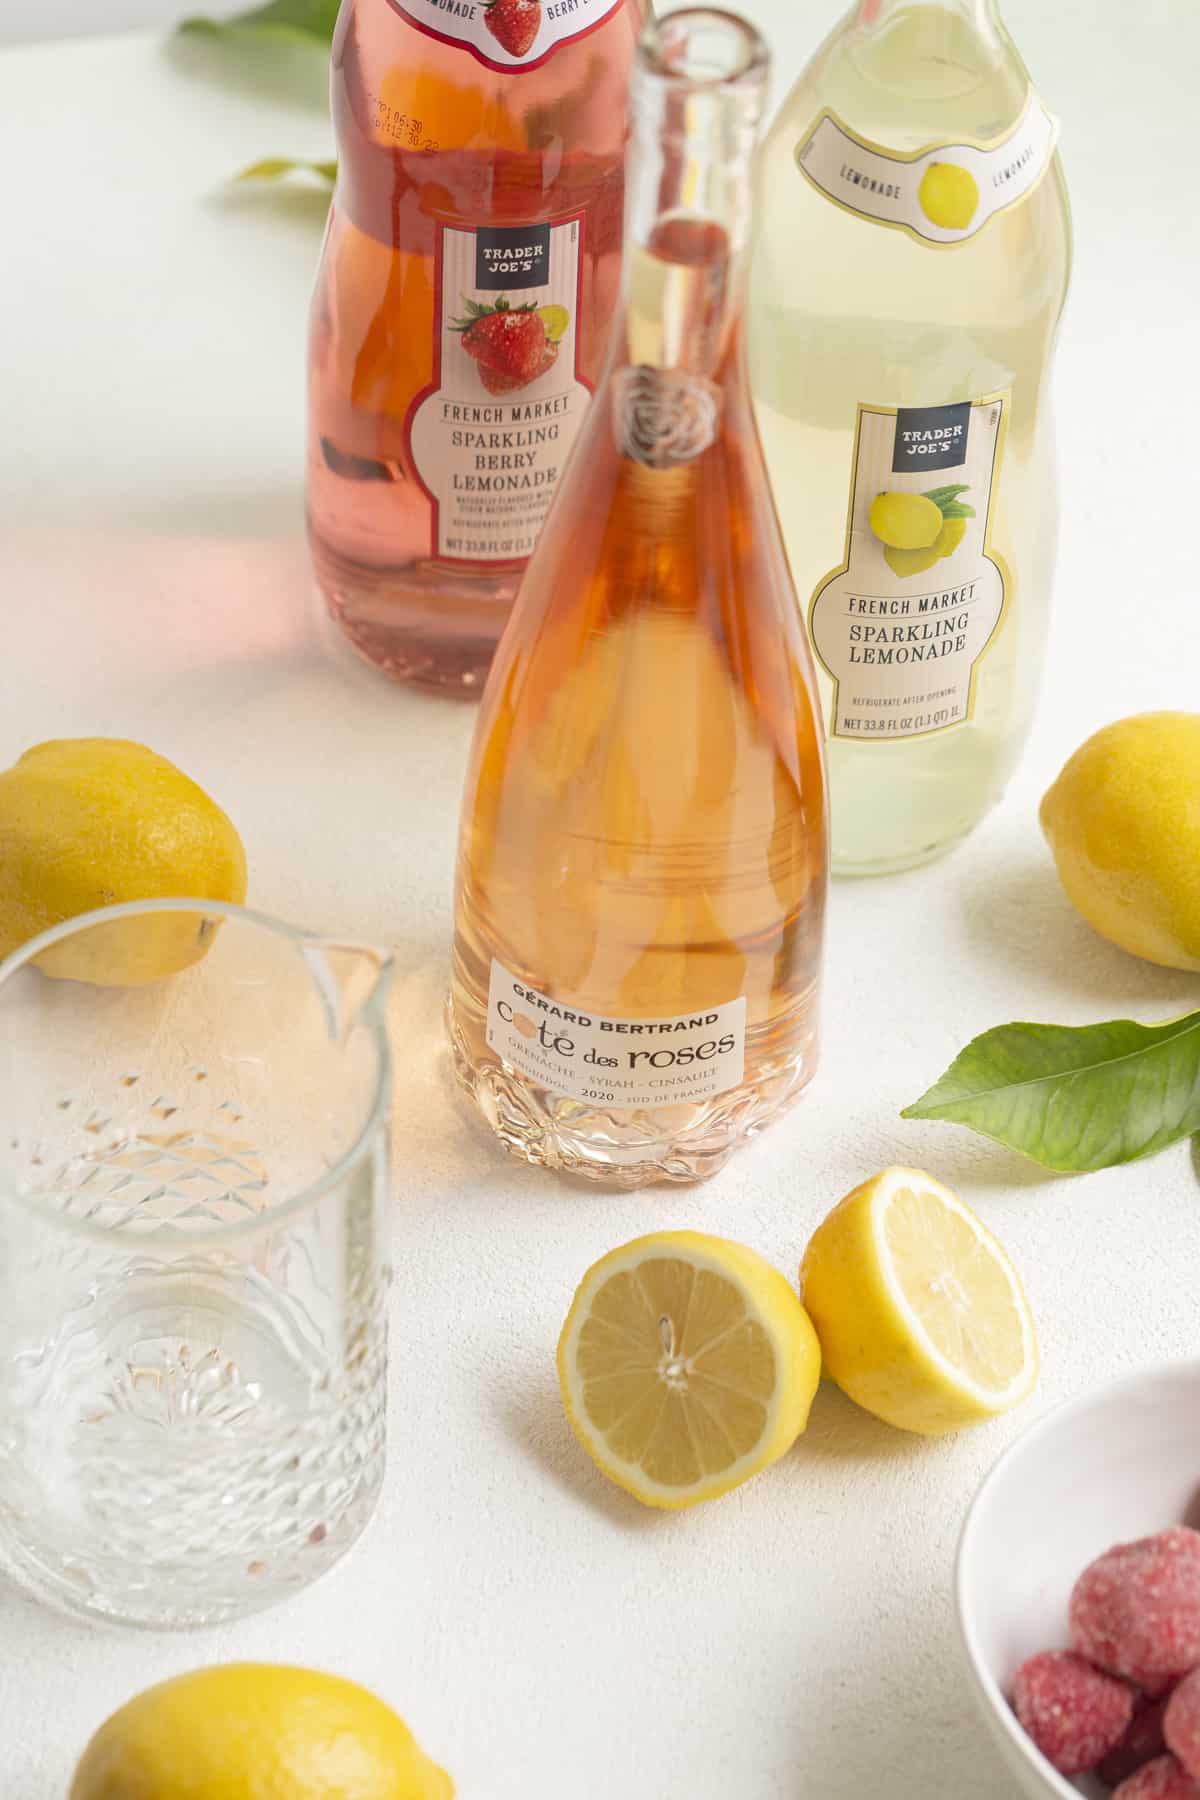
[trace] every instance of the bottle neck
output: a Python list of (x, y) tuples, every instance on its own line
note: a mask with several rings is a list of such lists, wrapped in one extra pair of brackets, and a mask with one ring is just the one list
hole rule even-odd
[(909, 14), (919, 8), (922, 13), (932, 15), (943, 12), (947, 17), (967, 22), (988, 36), (999, 24), (998, 0), (858, 0), (855, 27), (860, 31), (871, 31), (887, 27), (899, 14)]
[(712, 376), (723, 359), (741, 316), (753, 208), (757, 133), (765, 95), (766, 51), (756, 32), (730, 14), (690, 8), (649, 25), (641, 40), (633, 90), (634, 139), (627, 197), (624, 278), (625, 347), (629, 362)]

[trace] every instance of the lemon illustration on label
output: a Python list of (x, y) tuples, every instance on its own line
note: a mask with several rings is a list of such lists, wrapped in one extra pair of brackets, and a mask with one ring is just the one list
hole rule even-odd
[(937, 553), (939, 560), (952, 556), (961, 543), (966, 531), (967, 519), (964, 515), (947, 517), (935, 542), (933, 548)]
[(900, 492), (885, 492), (878, 495), (871, 505), (869, 516), (871, 530), (884, 545), (893, 549), (914, 551), (927, 549), (933, 545), (943, 526), (943, 515), (935, 501), (923, 495)]
[(889, 547), (884, 548), (884, 558), (894, 573), (901, 578), (907, 578), (927, 571), (939, 560), (940, 553), (935, 545), (917, 550)]
[(953, 484), (918, 494), (888, 491), (877, 496), (870, 507), (869, 520), (872, 531), (882, 544), (885, 561), (896, 576), (904, 580), (929, 571), (939, 560), (952, 556), (964, 539), (968, 520), (976, 515), (973, 508), (959, 497), (968, 491), (964, 484)]
[(536, 309), (543, 324), (547, 340), (551, 342), (559, 342), (567, 331), (570, 321), (570, 316), (566, 307), (558, 304), (547, 304)]
[(932, 162), (920, 181), (918, 196), (921, 209), (933, 224), (948, 230), (964, 230), (969, 226), (979, 204), (980, 197), (978, 185), (970, 171), (960, 165), (946, 162)]

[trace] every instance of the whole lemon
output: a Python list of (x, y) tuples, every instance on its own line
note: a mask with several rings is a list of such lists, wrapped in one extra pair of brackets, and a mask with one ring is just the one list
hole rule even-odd
[[(33, 747), (0, 776), (0, 956), (7, 955), (44, 930), (95, 908), (131, 900), (179, 897), (241, 902), (246, 897), (246, 856), (235, 826), (207, 794), (169, 761), (138, 743), (113, 739), (54, 740)], [(37, 961), (47, 975), (105, 985), (136, 985), (177, 972), (203, 956), (212, 936), (203, 919), (194, 914), (165, 914), (160, 917), (121, 921), (47, 950)]]
[(979, 188), (973, 175), (961, 165), (945, 162), (932, 162), (925, 171), (918, 189), (919, 204), (931, 222), (945, 229), (964, 229), (970, 224), (979, 204)]
[(910, 550), (929, 549), (942, 531), (943, 516), (936, 503), (924, 495), (895, 491), (878, 494), (870, 506), (869, 521), (872, 532), (885, 545), (892, 548)]
[(69, 1800), (452, 1800), (454, 1788), (449, 1776), (426, 1757), (401, 1719), (377, 1697), (349, 1680), (301, 1668), (260, 1664), (228, 1664), (194, 1671), (146, 1690), (112, 1715), (91, 1739), (76, 1770)]
[(1162, 712), (1137, 715), (1111, 724), (1092, 736), (1075, 752), (1041, 802), (1040, 819), (1066, 893), (1094, 929), (1123, 949), (1152, 962), (1179, 969), (1200, 970), (1200, 713)]

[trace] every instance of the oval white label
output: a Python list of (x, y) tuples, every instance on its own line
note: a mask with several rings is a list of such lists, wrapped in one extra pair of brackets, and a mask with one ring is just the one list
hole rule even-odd
[(933, 246), (952, 246), (973, 237), (996, 214), (1026, 198), (1049, 167), (1057, 138), (1057, 122), (1032, 92), (1018, 122), (1002, 139), (990, 144), (965, 142), (939, 144), (905, 156), (859, 137), (830, 111), (823, 112), (796, 153), (797, 164), (807, 179), (833, 202), (865, 219), (905, 230), (920, 241)]
[(389, 0), (395, 11), (422, 31), (445, 42), (461, 44), (488, 67), (501, 70), (528, 70), (538, 66), (561, 44), (592, 32), (623, 4), (623, 0)]

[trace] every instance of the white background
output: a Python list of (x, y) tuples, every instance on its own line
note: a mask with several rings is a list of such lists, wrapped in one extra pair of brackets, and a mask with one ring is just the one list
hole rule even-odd
[[(231, 190), (228, 173), (258, 155), (328, 153), (321, 67), (139, 37), (0, 54), (0, 152), (7, 177), (0, 310), (1, 767), (37, 738), (90, 732), (137, 736), (175, 759), (231, 810), (248, 844), (253, 902), (309, 925), (399, 945), (391, 1466), (379, 1513), (358, 1549), (319, 1586), (259, 1620), (191, 1637), (100, 1636), (0, 1592), (0, 1783), (6, 1800), (58, 1800), (83, 1742), (107, 1712), (154, 1679), (214, 1659), (266, 1657), (320, 1664), (368, 1681), (400, 1709), (474, 1800), (1010, 1800), (1011, 1786), (973, 1716), (958, 1666), (949, 1592), (954, 1544), (969, 1497), (1002, 1445), (1039, 1410), (1123, 1368), (1196, 1351), (1200, 1186), (1186, 1150), (1081, 1181), (1052, 1178), (965, 1133), (897, 1118), (972, 1034), (1004, 1019), (1164, 1018), (1200, 1003), (1200, 981), (1136, 963), (1094, 937), (1062, 899), (1036, 824), (1037, 798), (1082, 736), (1110, 718), (1149, 707), (1196, 707), (1199, 640), (1195, 541), (1197, 212), (1191, 193), (1200, 12), (1175, 0), (1012, 0), (1007, 12), (1062, 130), (1079, 252), (1058, 367), (1064, 533), (1045, 697), (1027, 757), (1005, 803), (957, 854), (924, 872), (834, 889), (821, 1074), (802, 1106), (700, 1191), (591, 1196), (507, 1164), (451, 1097), (441, 1040), (451, 860), (469, 712), (393, 690), (332, 645), (311, 598), (301, 520), (305, 312), (325, 204), (320, 195)], [(642, 1229), (690, 1224), (745, 1239), (792, 1272), (817, 1219), (863, 1175), (891, 1160), (925, 1162), (979, 1208), (1021, 1268), (1041, 1328), (1043, 1382), (1022, 1415), (939, 1444), (906, 1440), (823, 1389), (806, 1439), (776, 1470), (719, 1504), (676, 1519), (643, 1513), (595, 1475), (566, 1431), (555, 1391), (552, 1349), (574, 1285), (590, 1260)], [(755, 0), (786, 80), (833, 8)]]
[(5, 0), (0, 13), (0, 44), (29, 42), (66, 36), (123, 32), (144, 28), (168, 29), (187, 16), (202, 12), (214, 17), (223, 17), (248, 8), (252, 0), (197, 0), (193, 5), (184, 0)]

